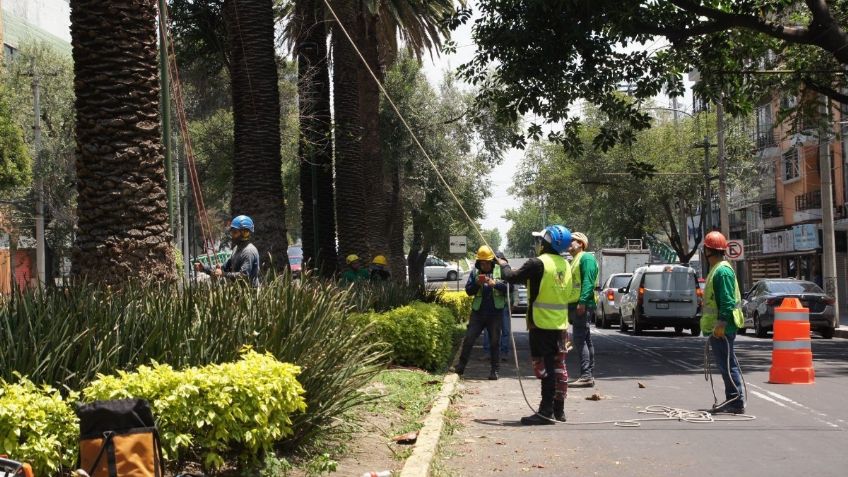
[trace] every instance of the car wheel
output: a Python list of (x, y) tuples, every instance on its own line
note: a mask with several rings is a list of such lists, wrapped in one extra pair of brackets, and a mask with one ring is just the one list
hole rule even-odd
[(767, 338), (768, 330), (763, 327), (760, 322), (758, 313), (753, 316), (755, 335), (759, 338)]
[(633, 318), (633, 334), (636, 335), (641, 335), (643, 331), (643, 328), (641, 323), (640, 322), (638, 314), (634, 311)]
[(829, 328), (825, 328), (820, 331), (823, 338), (826, 339), (831, 339), (834, 337), (835, 333), (835, 328), (833, 328), (827, 327)]
[(601, 322), (601, 328), (607, 329), (611, 328), (611, 321), (609, 320), (604, 312), (602, 315)]
[(674, 330), (675, 335), (679, 336), (683, 334), (683, 327), (681, 326), (676, 326), (675, 325)]
[(700, 325), (696, 325), (693, 325), (690, 330), (692, 336), (699, 336), (701, 333)]
[(620, 331), (623, 332), (627, 332), (629, 328), (629, 326), (622, 315), (620, 319)]
[(448, 281), (456, 281), (457, 279), (457, 272), (453, 271), (451, 271), (447, 273), (447, 277), (446, 277)]
[(737, 330), (737, 334), (740, 335), (745, 335), (747, 331), (747, 329), (745, 328), (738, 328)]

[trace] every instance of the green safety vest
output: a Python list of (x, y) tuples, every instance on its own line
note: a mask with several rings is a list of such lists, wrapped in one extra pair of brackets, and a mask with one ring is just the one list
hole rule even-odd
[[(501, 310), (505, 307), (506, 301), (505, 294), (496, 289), (492, 289), (493, 293), (494, 305), (496, 309)], [(472, 309), (477, 312), (481, 307), (483, 296), (483, 287), (481, 286), (474, 298), (472, 302)], [(496, 264), (494, 267), (492, 276), (496, 280), (501, 280), (501, 270), (500, 266)], [(479, 271), (475, 268), (472, 272), (472, 280), (476, 280), (479, 275)]]
[[(732, 271), (732, 266), (726, 261), (721, 261), (714, 267), (710, 271), (706, 279), (706, 284), (704, 294), (704, 302), (702, 316), (700, 323), (701, 330), (705, 335), (711, 334), (714, 329), (718, 317), (719, 311), (715, 295), (715, 291), (713, 285), (713, 279), (716, 271), (721, 267), (729, 267)], [(734, 293), (736, 302), (733, 314), (734, 325), (738, 328), (744, 327), (744, 316), (741, 309), (742, 303), (741, 292), (737, 281), (735, 287)]]
[[(569, 304), (573, 304), (579, 301), (582, 289), (582, 274), (580, 264), (583, 255), (586, 252), (582, 251), (572, 258), (571, 266), (572, 284), (569, 290), (569, 296), (568, 300)], [(597, 303), (597, 298), (596, 293), (593, 292), (593, 297)], [(598, 284), (599, 277), (596, 277), (596, 288)]]
[(552, 330), (565, 330), (568, 326), (568, 300), (572, 277), (570, 266), (566, 260), (559, 255), (551, 254), (543, 254), (538, 257), (542, 262), (544, 269), (537, 296), (532, 305), (533, 313), (533, 322), (537, 328)]

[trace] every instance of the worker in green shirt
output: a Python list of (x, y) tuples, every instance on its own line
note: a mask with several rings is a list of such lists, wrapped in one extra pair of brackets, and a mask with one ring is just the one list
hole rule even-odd
[(741, 308), (741, 294), (733, 267), (725, 260), (724, 255), (727, 248), (727, 238), (718, 231), (712, 231), (705, 237), (703, 251), (709, 262), (710, 268), (705, 285), (703, 311), (700, 325), (704, 336), (708, 336), (716, 364), (721, 373), (725, 386), (725, 401), (713, 407), (712, 412), (720, 412), (742, 414), (745, 410), (744, 386), (739, 365), (734, 350), (734, 343), (738, 328), (743, 326), (744, 320)]
[(568, 309), (569, 321), (572, 325), (573, 345), (580, 358), (580, 373), (579, 378), (568, 384), (574, 387), (594, 387), (594, 382), (593, 372), (594, 368), (594, 347), (592, 343), (589, 324), (592, 320), (596, 305), (595, 294), (598, 278), (598, 264), (593, 254), (585, 252), (589, 245), (588, 237), (580, 232), (573, 232), (572, 237), (572, 243), (569, 252), (573, 258), (571, 263), (572, 283)]
[(370, 275), (367, 269), (363, 268), (359, 257), (355, 254), (351, 254), (346, 257), (346, 261), (348, 268), (343, 272), (339, 283), (343, 286), (353, 284), (362, 281), (368, 281)]

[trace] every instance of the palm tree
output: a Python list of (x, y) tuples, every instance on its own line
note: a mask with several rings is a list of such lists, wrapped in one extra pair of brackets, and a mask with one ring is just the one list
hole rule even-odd
[(295, 4), (287, 35), (293, 42), (298, 61), (298, 86), (300, 126), (299, 148), (302, 237), (304, 261), (316, 267), (322, 276), (331, 277), (337, 270), (337, 258), (335, 238), (336, 227), (334, 202), (329, 71), (328, 67), (327, 30), (324, 20), (323, 2), (314, 0), (300, 0)]
[(71, 29), (75, 77), (76, 115), (78, 222), (72, 269), (77, 276), (107, 283), (117, 283), (132, 278), (159, 280), (176, 278), (166, 200), (165, 175), (159, 124), (159, 91), (156, 22), (157, 15), (156, 0), (128, 2), (105, 2), (101, 0), (71, 0)]
[(284, 198), (281, 167), (280, 134), (280, 108), (278, 75), (274, 45), (274, 16), (272, 0), (224, 0), (224, 16), (228, 39), (230, 76), (232, 84), (234, 127), (233, 191), (231, 206), (233, 215), (245, 214), (251, 216), (256, 224), (255, 243), (262, 257), (263, 266), (268, 266), (269, 260), (278, 271), (288, 265)]

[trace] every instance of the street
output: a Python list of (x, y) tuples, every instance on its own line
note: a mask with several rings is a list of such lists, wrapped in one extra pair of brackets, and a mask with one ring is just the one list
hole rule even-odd
[[(464, 392), (457, 405), (463, 425), (451, 439), (443, 467), (456, 475), (575, 475), (692, 476), (733, 475), (770, 476), (786, 475), (843, 476), (848, 465), (848, 412), (844, 400), (848, 392), (848, 339), (812, 339), (816, 378), (815, 385), (768, 385), (772, 340), (741, 336), (737, 339), (737, 352), (748, 386), (747, 413), (757, 417), (752, 421), (692, 423), (671, 420), (642, 422), (639, 428), (618, 427), (613, 424), (579, 424), (593, 421), (624, 420), (652, 417), (638, 412), (647, 406), (661, 405), (692, 410), (710, 408), (714, 399), (703, 374), (704, 338), (674, 336), (672, 330), (647, 332), (639, 337), (619, 332), (617, 328), (606, 330), (591, 329), (596, 352), (596, 388), (570, 388), (566, 405), (568, 425), (522, 427), (517, 420), (531, 412), (523, 400), (512, 357), (503, 365), (500, 381), (487, 381), (488, 362), (481, 360), (482, 352), (478, 345), (463, 381)], [(512, 318), (528, 400), (533, 407), (538, 405), (540, 388), (529, 365), (527, 334), (523, 318)], [(568, 359), (569, 375), (575, 378), (578, 366), (577, 355), (573, 350)], [(717, 395), (724, 395), (720, 375), (715, 375)], [(595, 393), (602, 395), (599, 402), (585, 399)]]

